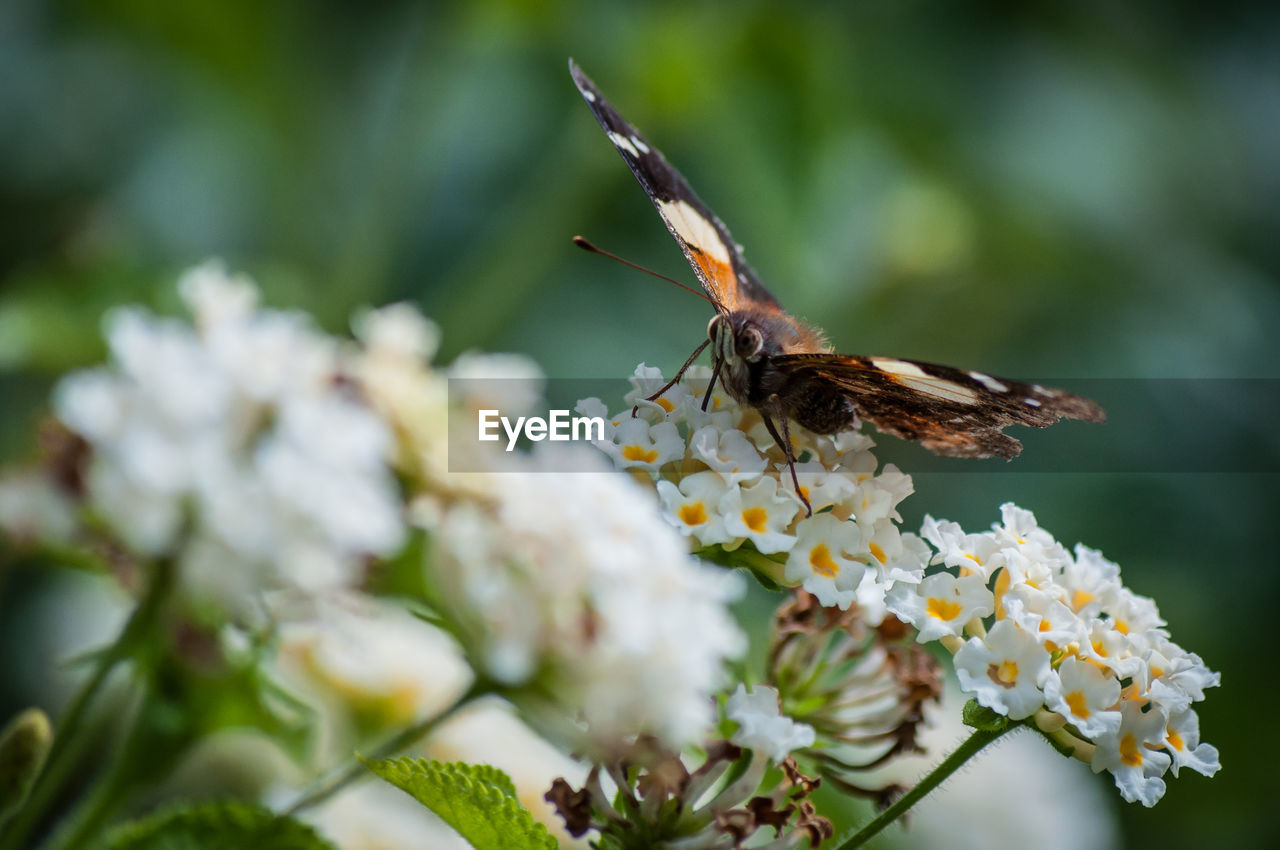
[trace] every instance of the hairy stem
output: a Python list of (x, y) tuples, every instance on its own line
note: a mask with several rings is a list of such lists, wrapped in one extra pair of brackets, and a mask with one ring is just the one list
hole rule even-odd
[(977, 730), (949, 756), (902, 797), (840, 845), (836, 850), (853, 850), (862, 846), (887, 826), (905, 814), (910, 808), (986, 746), (1011, 729), (1017, 728), (1018, 724), (1009, 724), (998, 730)]
[[(484, 696), (494, 692), (493, 687), (478, 680), (471, 688), (447, 708), (435, 715), (403, 730), (370, 753), (368, 758), (377, 759), (387, 758), (395, 755), (426, 735), (467, 706)], [(285, 814), (291, 816), (321, 803), (366, 774), (368, 770), (362, 762), (353, 759), (348, 765), (324, 780), (312, 790), (306, 793), (285, 810)]]

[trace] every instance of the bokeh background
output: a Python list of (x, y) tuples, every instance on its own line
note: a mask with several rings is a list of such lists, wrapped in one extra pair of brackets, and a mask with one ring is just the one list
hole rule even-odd
[[(1110, 405), (1149, 394), (1143, 416), (1116, 417), (1098, 433), (1073, 424), (1025, 440), (1078, 461), (1054, 467), (928, 466), (906, 506), (908, 526), (927, 513), (984, 528), (1007, 499), (1029, 508), (1064, 542), (1084, 541), (1122, 564), (1128, 585), (1157, 599), (1176, 639), (1222, 672), (1224, 685), (1199, 707), (1204, 737), (1221, 749), (1224, 771), (1214, 780), (1184, 774), (1153, 811), (1106, 796), (1129, 847), (1268, 846), (1276, 831), (1267, 799), (1280, 742), (1271, 707), (1280, 695), (1269, 662), (1278, 585), (1274, 539), (1280, 450), (1273, 413), (1280, 367), (1280, 14), (1273, 4), (1122, 3), (770, 3), (380, 2), (218, 0), (8, 0), (0, 5), (0, 460), (28, 457), (50, 385), (62, 371), (100, 359), (99, 319), (109, 305), (135, 301), (174, 311), (177, 271), (212, 255), (254, 275), (275, 305), (304, 307), (336, 331), (355, 306), (412, 299), (444, 327), (444, 359), (471, 348), (526, 352), (560, 378), (626, 376), (641, 359), (672, 370), (704, 335), (707, 305), (674, 288), (573, 249), (573, 233), (686, 281), (693, 279), (655, 214), (570, 83), (565, 62), (572, 55), (727, 221), (759, 273), (793, 312), (820, 322), (840, 350), (949, 362), (1002, 374), (1088, 386)], [(58, 572), (0, 568), (0, 716), (29, 702), (49, 684), (44, 651), (77, 623)], [(1169, 448), (1161, 462), (1125, 466), (1126, 454), (1147, 444)]]

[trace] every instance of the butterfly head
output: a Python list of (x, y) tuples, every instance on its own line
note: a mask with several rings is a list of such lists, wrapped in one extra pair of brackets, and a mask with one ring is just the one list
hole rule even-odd
[(730, 363), (738, 361), (753, 363), (765, 355), (766, 341), (765, 331), (747, 317), (740, 314), (718, 313), (709, 322), (707, 330), (714, 355)]

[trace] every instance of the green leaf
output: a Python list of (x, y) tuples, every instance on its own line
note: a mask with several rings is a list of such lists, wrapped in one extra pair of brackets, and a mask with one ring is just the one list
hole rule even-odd
[(514, 784), (504, 772), (492, 766), (432, 761), (403, 757), (389, 760), (362, 760), (374, 773), (412, 796), (442, 819), (478, 850), (556, 850), (559, 842), (518, 803)]
[(232, 802), (186, 806), (165, 810), (142, 819), (116, 827), (107, 834), (105, 850), (241, 850), (248, 847), (257, 850), (336, 850), (306, 824), (259, 806)]
[(982, 706), (974, 699), (970, 699), (963, 708), (962, 717), (964, 723), (972, 728), (982, 731), (997, 732), (1004, 730), (1011, 722), (1008, 718), (986, 707)]

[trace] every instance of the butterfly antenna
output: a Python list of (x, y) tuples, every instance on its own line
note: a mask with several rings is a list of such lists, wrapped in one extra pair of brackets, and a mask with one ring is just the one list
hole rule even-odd
[(708, 295), (672, 278), (627, 260), (615, 254), (600, 248), (581, 236), (573, 236), (573, 243), (583, 249), (603, 256), (616, 261), (624, 265), (671, 283), (709, 302), (718, 310), (723, 311), (723, 306), (717, 301)]

